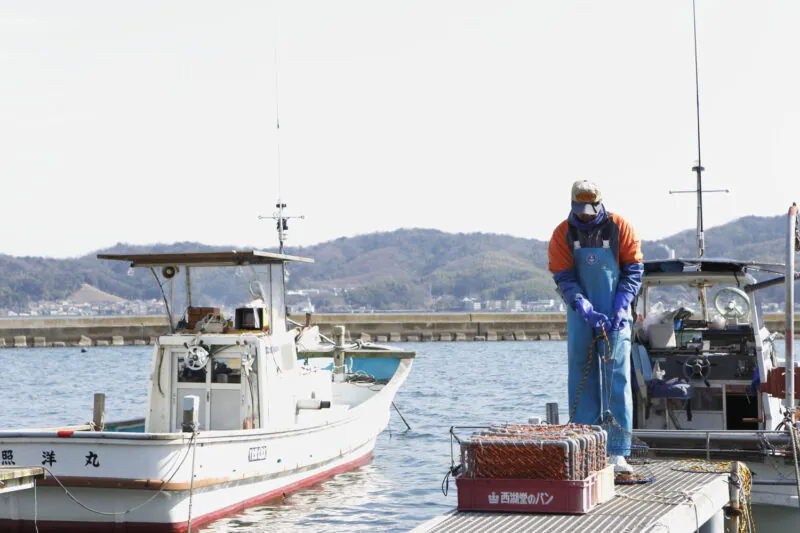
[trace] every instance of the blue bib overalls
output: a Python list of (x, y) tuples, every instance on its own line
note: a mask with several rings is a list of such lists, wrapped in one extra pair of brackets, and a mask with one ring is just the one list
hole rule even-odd
[[(601, 358), (607, 358), (607, 348), (604, 339), (594, 343), (594, 337), (600, 333), (587, 324), (575, 310), (567, 309), (568, 343), (568, 386), (570, 411), (576, 406), (572, 422), (583, 424), (602, 424), (608, 432), (609, 455), (630, 455), (632, 423), (632, 393), (630, 385), (630, 357), (631, 323), (628, 319), (620, 331), (607, 332), (611, 348), (611, 360), (607, 363), (602, 362)], [(615, 255), (610, 247), (596, 248), (586, 248), (574, 247), (573, 252), (574, 266), (579, 284), (596, 311), (613, 319), (613, 305), (620, 272)], [(579, 396), (578, 391), (585, 374), (591, 346), (593, 351), (592, 361)]]

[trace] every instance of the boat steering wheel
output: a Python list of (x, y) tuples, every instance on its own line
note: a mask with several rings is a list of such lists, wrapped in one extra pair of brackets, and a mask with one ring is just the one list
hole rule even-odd
[(209, 354), (203, 347), (195, 346), (190, 349), (186, 357), (184, 363), (190, 370), (195, 371), (203, 370), (206, 366)]
[(726, 318), (741, 319), (748, 316), (750, 309), (750, 300), (748, 295), (743, 291), (735, 287), (724, 287), (718, 291), (714, 298), (714, 307), (720, 315)]
[(683, 372), (685, 377), (690, 380), (695, 379), (707, 380), (710, 374), (711, 364), (708, 358), (703, 356), (696, 356), (686, 359), (683, 365)]

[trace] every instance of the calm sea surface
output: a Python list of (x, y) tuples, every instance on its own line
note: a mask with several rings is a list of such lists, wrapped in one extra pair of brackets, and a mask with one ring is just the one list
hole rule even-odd
[[(479, 425), (489, 423), (526, 421), (530, 415), (543, 415), (546, 402), (559, 402), (562, 420), (566, 417), (566, 343), (562, 341), (532, 342), (406, 343), (399, 346), (419, 353), (410, 376), (396, 398), (396, 403), (412, 428), (410, 432), (394, 412), (389, 427), (379, 438), (371, 463), (293, 495), (280, 505), (262, 505), (209, 525), (205, 532), (311, 532), (406, 531), (455, 507), (455, 486), (445, 498), (441, 491), (441, 482), (450, 464), (449, 428), (454, 425)], [(8, 349), (0, 351), (0, 366), (3, 370), (0, 428), (43, 427), (85, 422), (91, 419), (94, 392), (106, 393), (107, 420), (144, 417), (151, 351), (150, 347), (94, 347), (82, 354), (79, 348), (41, 349)]]

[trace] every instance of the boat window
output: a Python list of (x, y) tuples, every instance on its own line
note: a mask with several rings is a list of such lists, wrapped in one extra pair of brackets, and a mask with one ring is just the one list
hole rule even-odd
[(684, 307), (691, 310), (694, 318), (702, 318), (703, 314), (700, 298), (699, 289), (678, 285), (670, 285), (666, 286), (654, 286), (649, 288), (647, 298), (649, 309), (644, 309), (642, 314), (647, 315), (654, 313), (660, 313)]
[(229, 355), (215, 355), (212, 361), (212, 366), (211, 383), (241, 383), (241, 356), (237, 353), (232, 353)]
[(275, 330), (285, 324), (286, 312), (284, 298), (284, 269), (283, 264), (271, 265), (271, 303), (270, 307), (271, 311), (271, 327)]
[(194, 370), (190, 369), (185, 363), (185, 355), (180, 355), (175, 359), (177, 367), (177, 381), (180, 383), (204, 383), (206, 380), (206, 369)]

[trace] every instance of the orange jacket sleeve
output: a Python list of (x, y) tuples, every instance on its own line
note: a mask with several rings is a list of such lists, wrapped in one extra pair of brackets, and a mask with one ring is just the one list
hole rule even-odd
[(622, 265), (637, 263), (643, 262), (643, 255), (641, 249), (641, 243), (632, 226), (625, 218), (615, 213), (610, 213), (610, 216), (617, 225), (619, 229), (619, 252), (618, 263)]
[(572, 252), (567, 243), (567, 238), (568, 222), (565, 220), (555, 228), (550, 241), (548, 251), (548, 267), (551, 273), (555, 274), (562, 271), (572, 269), (574, 265)]

